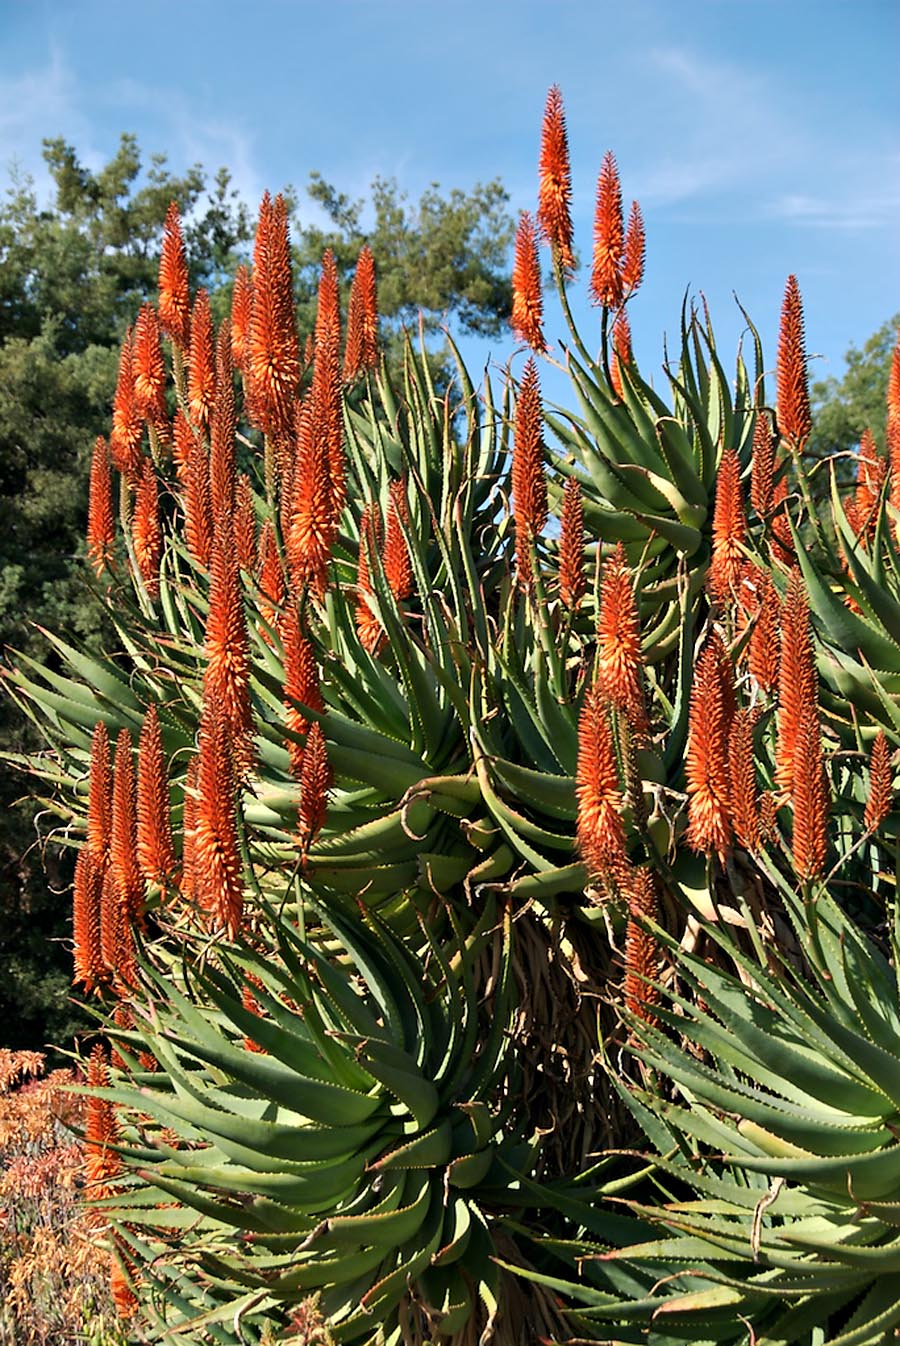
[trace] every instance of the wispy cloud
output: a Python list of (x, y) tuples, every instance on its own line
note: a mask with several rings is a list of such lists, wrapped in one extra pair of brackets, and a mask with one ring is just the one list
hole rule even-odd
[(49, 172), (41, 156), (41, 139), (62, 134), (78, 145), (81, 161), (91, 168), (99, 167), (102, 157), (95, 149), (91, 132), (91, 123), (83, 109), (76, 80), (60, 49), (52, 45), (46, 63), (0, 82), (0, 170), (5, 175), (13, 171), (31, 175), (40, 198), (45, 196), (51, 184)]

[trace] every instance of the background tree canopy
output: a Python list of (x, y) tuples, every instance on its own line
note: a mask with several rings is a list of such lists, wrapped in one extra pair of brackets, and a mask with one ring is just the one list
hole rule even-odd
[[(134, 136), (123, 135), (116, 155), (96, 173), (81, 165), (76, 149), (60, 138), (45, 142), (44, 154), (53, 182), (53, 201), (41, 204), (30, 180), (13, 179), (0, 208), (0, 507), (0, 646), (26, 655), (46, 652), (37, 626), (46, 626), (94, 644), (102, 639), (100, 607), (93, 597), (83, 557), (89, 460), (94, 438), (107, 429), (123, 330), (143, 299), (156, 297), (159, 254), (167, 205), (174, 198), (181, 210), (192, 285), (208, 288), (217, 320), (227, 314), (235, 265), (251, 254), (256, 205), (240, 200), (224, 167), (210, 177), (200, 164), (177, 176), (158, 154), (145, 163)], [(361, 244), (368, 242), (377, 260), (380, 307), (390, 347), (398, 348), (401, 327), (417, 322), (420, 304), (426, 332), (434, 337), (443, 321), (455, 320), (462, 332), (498, 334), (510, 311), (509, 252), (514, 230), (500, 181), (443, 194), (435, 183), (414, 203), (391, 180), (375, 179), (369, 201), (351, 201), (314, 172), (307, 193), (325, 219), (324, 228), (303, 223), (295, 193), (289, 191), (301, 344), (311, 330), (322, 251), (331, 246), (347, 289)], [(35, 804), (11, 805), (23, 791), (15, 773), (6, 769), (0, 785), (0, 942), (6, 953), (0, 987), (0, 1041), (19, 1048), (66, 1041), (78, 1022), (69, 1003), (68, 901), (58, 893), (69, 881), (68, 868), (50, 845), (39, 852)], [(16, 753), (35, 745), (32, 726), (7, 697), (0, 699), (0, 751)]]

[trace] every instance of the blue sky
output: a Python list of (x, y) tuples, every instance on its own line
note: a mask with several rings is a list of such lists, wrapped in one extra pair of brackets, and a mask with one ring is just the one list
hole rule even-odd
[[(900, 308), (900, 123), (896, 73), (900, 28), (899, 0), (528, 0), (368, 0), (293, 0), (188, 0), (180, 6), (148, 0), (0, 0), (0, 173), (14, 161), (46, 185), (39, 145), (43, 136), (64, 134), (89, 166), (98, 167), (114, 152), (121, 131), (135, 132), (145, 152), (164, 151), (177, 171), (196, 161), (230, 167), (237, 186), (255, 204), (264, 187), (302, 186), (313, 168), (352, 196), (362, 195), (374, 174), (392, 175), (413, 197), (434, 180), (447, 189), (500, 175), (516, 210), (534, 207), (540, 126), (547, 88), (558, 81), (565, 99), (573, 164), (576, 240), (588, 260), (597, 170), (608, 147), (618, 156), (626, 203), (636, 196), (644, 211), (648, 242), (646, 283), (630, 308), (637, 355), (646, 372), (659, 369), (664, 332), (675, 335), (683, 290), (703, 291), (709, 299), (720, 345), (729, 356), (742, 326), (731, 295), (735, 290), (762, 331), (771, 363), (785, 278), (793, 270), (801, 283), (814, 376), (841, 372), (843, 355)], [(576, 300), (582, 330), (592, 336), (597, 315)], [(489, 354), (503, 363), (513, 344), (493, 342)], [(474, 362), (487, 351), (469, 348)]]

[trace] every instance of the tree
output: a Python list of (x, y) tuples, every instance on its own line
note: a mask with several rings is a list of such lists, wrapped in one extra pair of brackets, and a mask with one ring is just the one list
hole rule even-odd
[(870, 429), (881, 453), (885, 451), (885, 402), (893, 348), (896, 343), (900, 314), (894, 314), (866, 341), (861, 349), (851, 345), (845, 356), (847, 368), (842, 378), (831, 377), (813, 384), (811, 391), (813, 427), (807, 447), (808, 454), (817, 458), (854, 453), (864, 430)]

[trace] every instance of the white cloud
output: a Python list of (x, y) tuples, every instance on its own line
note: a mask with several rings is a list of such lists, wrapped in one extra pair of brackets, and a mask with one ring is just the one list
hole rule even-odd
[(98, 167), (103, 160), (92, 143), (90, 123), (82, 108), (76, 80), (60, 49), (52, 45), (46, 64), (12, 78), (0, 81), (0, 171), (4, 178), (13, 170), (31, 175), (40, 199), (45, 196), (51, 186), (51, 178), (41, 154), (42, 138), (62, 135), (77, 145), (81, 161), (91, 168)]

